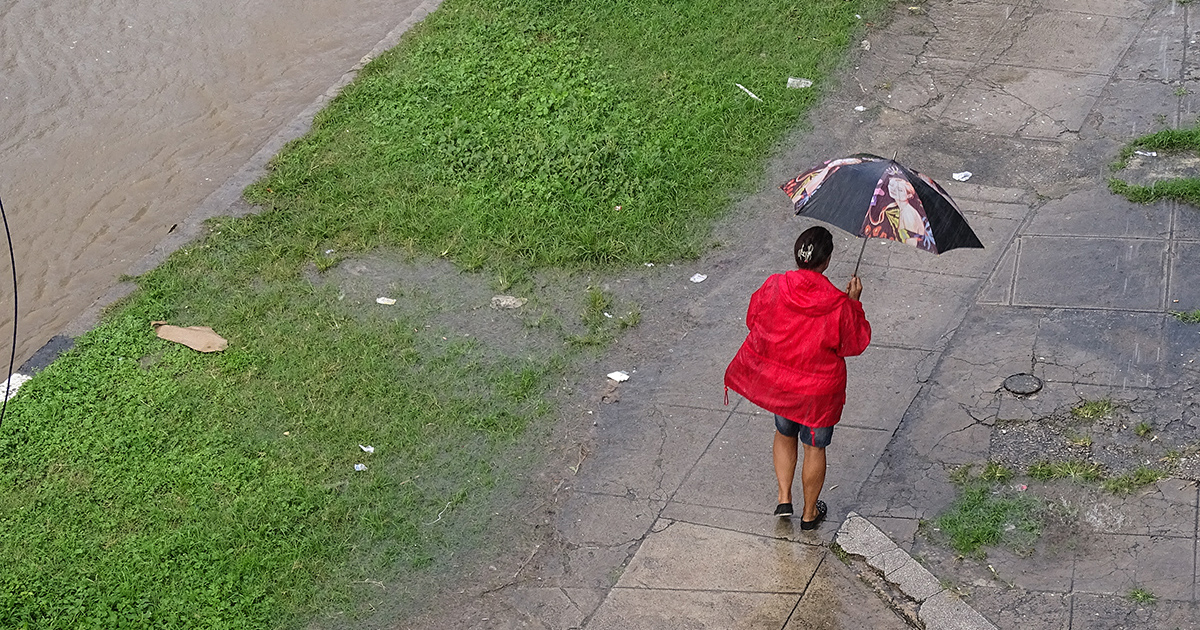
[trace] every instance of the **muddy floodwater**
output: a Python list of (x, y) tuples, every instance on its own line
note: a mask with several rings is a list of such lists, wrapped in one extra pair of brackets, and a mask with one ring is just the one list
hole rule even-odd
[[(219, 0), (208, 2), (171, 0), (0, 0), (0, 193), (12, 232), (20, 294), (18, 365), (78, 315), (163, 236), (253, 155), (277, 129), (297, 116), (411, 12), (415, 2), (375, 0)], [(12, 321), (11, 275), (6, 255), (0, 269), (0, 356), (8, 357)]]

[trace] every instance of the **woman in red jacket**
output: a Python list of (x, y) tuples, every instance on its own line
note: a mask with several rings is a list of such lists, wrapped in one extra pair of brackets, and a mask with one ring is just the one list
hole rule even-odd
[(804, 504), (800, 528), (812, 530), (826, 517), (827, 506), (818, 499), (824, 482), (826, 467), (825, 447), (830, 443), (834, 425), (839, 421), (846, 397), (846, 357), (861, 354), (869, 344), (871, 331), (859, 299), (863, 288), (857, 276), (853, 276), (845, 293), (839, 290), (823, 275), (833, 250), (832, 234), (819, 225), (803, 232), (795, 242), (794, 253), (798, 269), (770, 276), (752, 296), (747, 315), (748, 336), (727, 369), (724, 384), (762, 408), (775, 414), (776, 430), (773, 447), (773, 458), (779, 489), (776, 515), (789, 518), (793, 513), (791, 490), (798, 457), (798, 442), (805, 444), (801, 476)]

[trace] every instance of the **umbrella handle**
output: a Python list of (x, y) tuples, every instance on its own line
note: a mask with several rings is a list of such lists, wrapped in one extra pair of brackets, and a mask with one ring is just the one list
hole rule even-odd
[(852, 276), (856, 276), (864, 253), (868, 238), (864, 237), (863, 240), (863, 244)]

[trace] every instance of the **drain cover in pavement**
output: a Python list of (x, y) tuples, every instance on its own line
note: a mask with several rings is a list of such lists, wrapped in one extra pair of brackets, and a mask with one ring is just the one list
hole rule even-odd
[(1015, 394), (1022, 395), (1029, 395), (1035, 393), (1041, 389), (1043, 385), (1042, 380), (1035, 376), (1025, 373), (1020, 373), (1007, 377), (1003, 383), (1003, 387), (1007, 390)]

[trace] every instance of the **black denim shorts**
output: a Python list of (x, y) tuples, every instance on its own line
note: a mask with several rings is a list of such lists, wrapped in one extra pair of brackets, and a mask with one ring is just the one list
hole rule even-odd
[(797, 437), (806, 445), (821, 448), (827, 447), (831, 441), (834, 426), (816, 428), (806, 426), (775, 414), (775, 425), (779, 433), (787, 437)]

